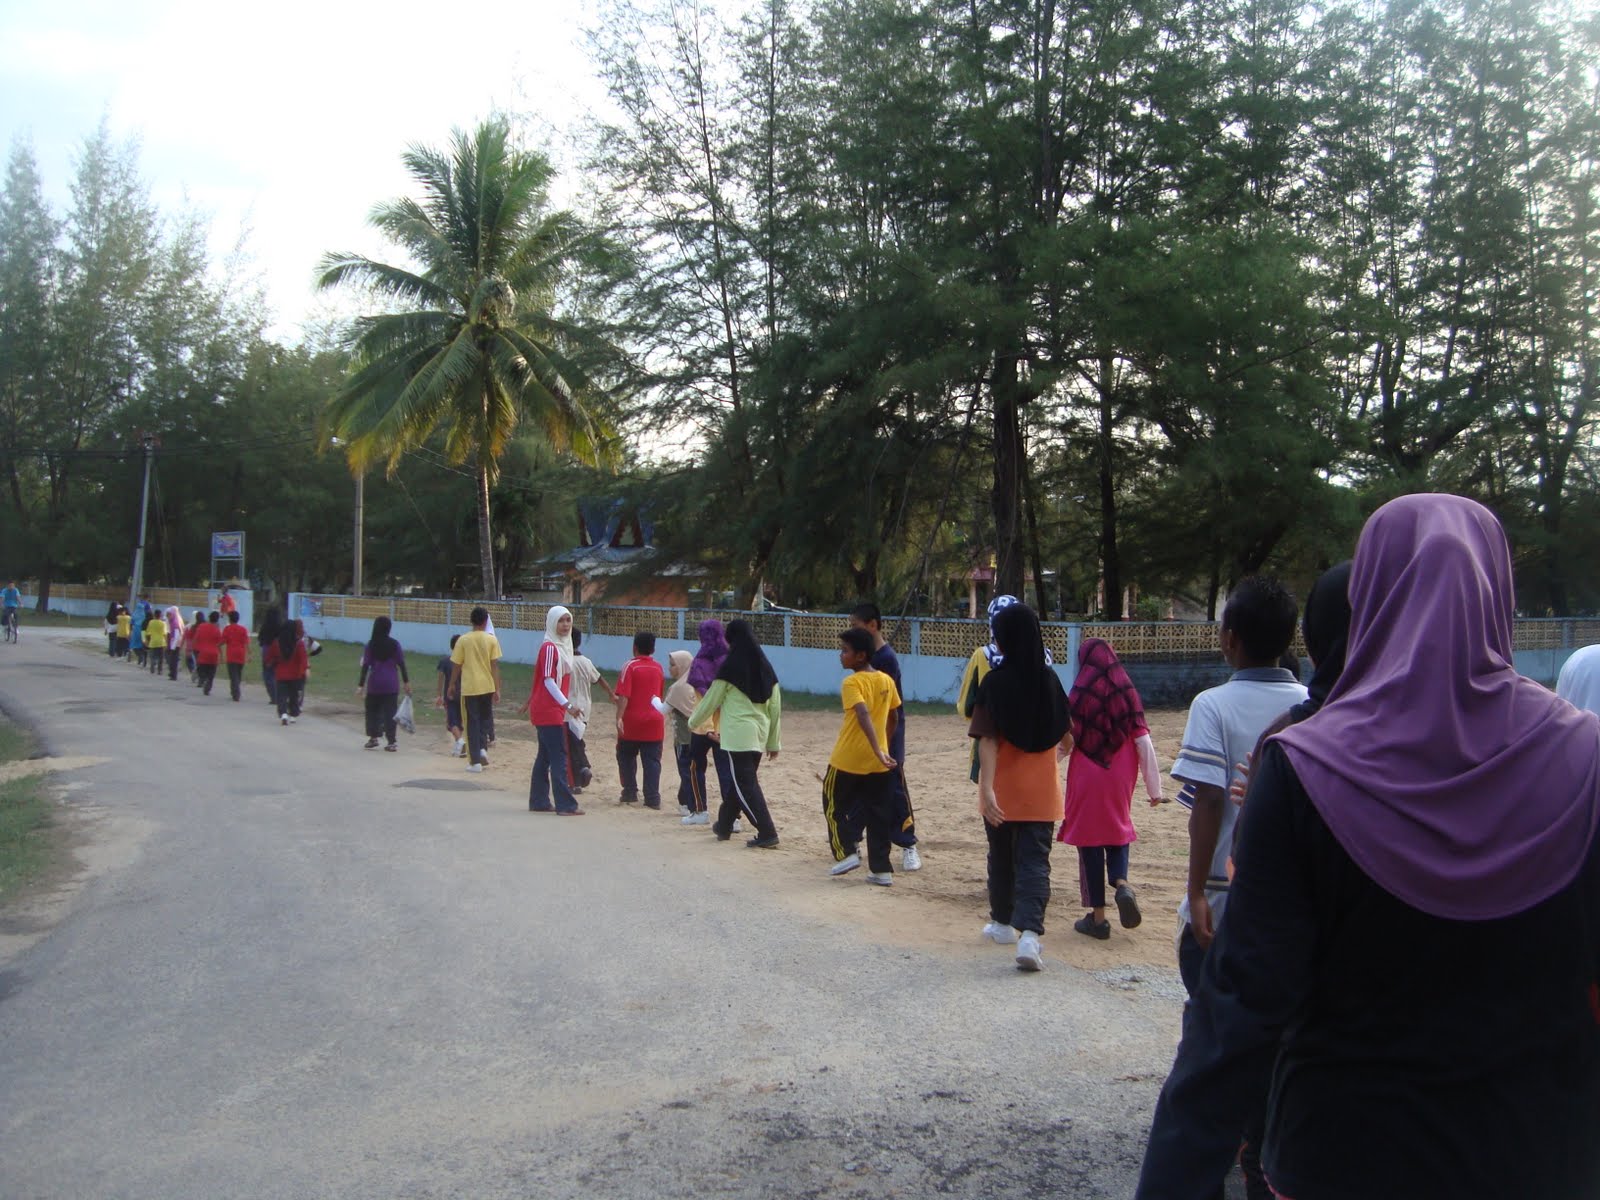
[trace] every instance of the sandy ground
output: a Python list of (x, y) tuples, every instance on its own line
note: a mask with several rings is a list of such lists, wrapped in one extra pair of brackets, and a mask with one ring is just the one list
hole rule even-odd
[[(899, 872), (896, 852), (896, 890), (916, 905), (903, 916), (905, 936), (941, 943), (968, 939), (987, 918), (985, 838), (968, 769), (970, 749), (965, 720), (950, 716), (912, 715), (908, 724), (908, 772), (924, 869), (914, 874)], [(1188, 811), (1171, 802), (1152, 809), (1140, 785), (1134, 799), (1133, 816), (1139, 839), (1132, 852), (1131, 874), (1145, 919), (1137, 930), (1121, 929), (1112, 910), (1113, 937), (1105, 943), (1074, 934), (1070, 924), (1086, 911), (1079, 905), (1076, 852), (1059, 842), (1052, 857), (1052, 897), (1046, 953), (1085, 970), (1102, 971), (1128, 963), (1175, 969), (1176, 910), (1184, 889)], [(760, 777), (780, 831), (783, 871), (808, 874), (838, 893), (863, 885), (864, 870), (836, 880), (826, 875), (833, 860), (827, 844), (817, 775), (824, 770), (841, 720), (835, 713), (792, 710), (783, 717), (783, 751), (776, 761), (763, 763)], [(495, 787), (523, 788), (531, 770), (533, 743), (525, 720), (508, 699), (497, 710), (498, 743), (489, 774)], [(596, 779), (581, 799), (590, 808), (618, 808), (614, 729), (607, 700), (597, 696), (597, 710), (586, 740)], [(637, 809), (638, 820), (660, 822), (664, 837), (710, 837), (708, 830), (681, 828), (675, 801), (677, 781), (667, 746), (663, 764), (663, 813)], [(1164, 769), (1176, 758), (1185, 717), (1182, 710), (1150, 712), (1151, 731)], [(316, 699), (316, 711), (359, 724), (361, 716), (355, 705)], [(415, 748), (447, 758), (449, 743), (444, 737), (419, 733)], [(1170, 801), (1178, 787), (1164, 775), (1164, 793)], [(713, 809), (719, 797), (714, 778), (710, 785)], [(807, 888), (796, 902), (806, 904)]]

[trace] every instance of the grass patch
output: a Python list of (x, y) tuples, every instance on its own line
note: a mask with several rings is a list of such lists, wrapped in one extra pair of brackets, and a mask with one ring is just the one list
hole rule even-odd
[[(336, 703), (359, 704), (355, 692), (362, 647), (351, 643), (324, 641), (322, 653), (312, 659), (307, 691), (308, 697)], [(412, 681), (417, 723), (443, 733), (444, 712), (432, 706), (437, 687), (436, 657), (407, 653), (407, 665)], [(503, 703), (522, 704), (531, 691), (532, 665), (501, 661)], [(826, 694), (785, 690), (783, 694), (784, 707), (798, 711), (838, 711), (841, 700), (837, 692)], [(909, 716), (952, 715), (952, 706), (936, 702), (911, 702), (905, 707)], [(259, 664), (248, 665), (246, 674), (259, 684)], [(597, 686), (593, 692), (598, 703), (606, 704), (606, 696)], [(615, 685), (617, 672), (604, 671), (607, 682)]]
[[(49, 795), (44, 779), (36, 774), (0, 783), (0, 902), (10, 899), (19, 889), (46, 869), (53, 858), (54, 848)], [(0, 723), (0, 763), (26, 759), (33, 751), (32, 741), (25, 732), (8, 723)]]
[(25, 637), (29, 628), (41, 626), (57, 628), (67, 627), (89, 629), (96, 633), (101, 633), (103, 620), (101, 615), (89, 616), (74, 616), (58, 611), (40, 613), (28, 607), (20, 609), (19, 623), (21, 635)]

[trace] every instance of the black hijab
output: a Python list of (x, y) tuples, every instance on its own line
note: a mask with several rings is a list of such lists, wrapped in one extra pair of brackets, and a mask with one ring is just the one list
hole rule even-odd
[(755, 704), (764, 704), (770, 697), (778, 682), (775, 672), (756, 639), (752, 626), (745, 620), (733, 620), (726, 625), (728, 654), (716, 674), (716, 679), (725, 681), (740, 691)]
[(1033, 610), (1020, 602), (1003, 608), (993, 619), (992, 632), (1002, 661), (990, 671), (979, 688), (977, 704), (986, 710), (1003, 739), (1025, 752), (1038, 754), (1059, 744), (1071, 726), (1066, 693), (1052, 666), (1047, 662), (1039, 620)]
[(385, 662), (394, 657), (399, 648), (399, 643), (391, 635), (392, 622), (388, 616), (380, 616), (374, 619), (371, 635), (367, 648), (374, 662)]
[(1310, 698), (1290, 708), (1291, 723), (1307, 719), (1319, 710), (1344, 670), (1351, 617), (1351, 608), (1348, 594), (1352, 563), (1347, 561), (1326, 570), (1316, 581), (1306, 599), (1303, 621), (1303, 633), (1308, 652), (1314, 663), (1314, 672), (1308, 688)]
[(300, 637), (296, 622), (285, 621), (280, 626), (277, 636), (277, 644), (281, 658), (286, 662), (292, 659)]
[(258, 633), (258, 644), (264, 648), (277, 639), (282, 626), (279, 610), (276, 606), (266, 608)]

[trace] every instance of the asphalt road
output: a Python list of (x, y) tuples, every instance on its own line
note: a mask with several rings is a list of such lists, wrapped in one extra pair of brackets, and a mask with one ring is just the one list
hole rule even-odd
[(35, 722), (53, 754), (102, 760), (58, 776), (90, 868), (55, 928), (0, 970), (0, 1197), (253, 1197), (1125, 1197), (1131, 1194), (1149, 1114), (1175, 1044), (1172, 999), (1110, 986), (1055, 962), (1039, 975), (1021, 975), (1002, 949), (970, 941), (918, 937), (910, 897), (795, 878), (784, 858), (596, 802), (582, 820), (529, 815), (524, 777), (503, 770), (472, 777), (443, 755), (363, 753), (350, 726), (310, 714), (286, 730), (271, 717), (258, 683), (239, 705), (164, 682), (61, 643), (70, 633), (25, 628), (22, 645), (0, 647), (0, 705)]

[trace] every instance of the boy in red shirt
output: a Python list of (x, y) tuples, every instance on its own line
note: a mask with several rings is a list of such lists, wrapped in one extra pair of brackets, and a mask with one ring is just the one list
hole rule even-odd
[(215, 610), (208, 615), (206, 622), (199, 624), (195, 631), (193, 645), (196, 658), (199, 681), (205, 695), (210, 696), (216, 674), (222, 640), (222, 632), (219, 626), (219, 614)]
[(614, 691), (618, 711), (616, 755), (622, 787), (619, 803), (637, 803), (636, 761), (643, 758), (644, 802), (647, 808), (659, 810), (661, 806), (659, 782), (663, 738), (665, 733), (663, 694), (664, 676), (661, 666), (653, 657), (656, 640), (654, 633), (640, 632), (635, 635), (633, 646), (635, 657), (624, 667)]
[(232, 702), (238, 702), (241, 698), (242, 672), (248, 656), (248, 648), (251, 638), (249, 629), (241, 624), (239, 614), (236, 609), (227, 613), (228, 624), (220, 632), (228, 674)]

